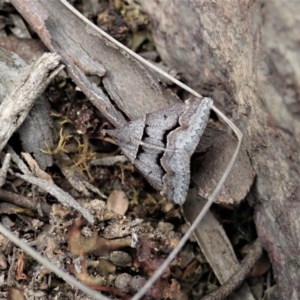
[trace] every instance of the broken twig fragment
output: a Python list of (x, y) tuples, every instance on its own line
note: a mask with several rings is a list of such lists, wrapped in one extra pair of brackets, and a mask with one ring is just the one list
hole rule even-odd
[(11, 159), (11, 157), (9, 153), (7, 153), (4, 158), (2, 166), (0, 170), (0, 188), (4, 185), (6, 178), (7, 172), (9, 168)]
[(25, 174), (15, 173), (16, 176), (30, 183), (39, 187), (53, 196), (57, 198), (63, 205), (72, 207), (81, 213), (90, 223), (94, 223), (94, 219), (92, 215), (85, 209), (70, 195), (57, 186), (56, 184), (45, 179), (33, 176), (23, 161), (15, 152), (9, 145), (8, 148), (8, 152), (11, 156), (13, 162), (17, 163), (19, 169)]
[(237, 288), (241, 285), (241, 284), (249, 275), (256, 263), (262, 255), (263, 250), (259, 240), (256, 240), (252, 246), (249, 252), (242, 262), (240, 267), (231, 278), (227, 280), (224, 284), (215, 291), (201, 299), (205, 300), (221, 300), (226, 298)]
[(2, 151), (12, 134), (16, 131), (26, 118), (35, 101), (42, 93), (55, 76), (63, 67), (58, 67), (60, 58), (56, 53), (46, 53), (34, 63), (28, 67), (22, 75), (19, 82), (15, 87), (14, 91), (4, 99), (0, 106), (0, 123), (3, 125), (0, 133), (0, 151)]
[(47, 192), (53, 196), (57, 198), (58, 201), (67, 206), (71, 206), (72, 207), (81, 213), (90, 223), (94, 223), (94, 219), (92, 215), (86, 210), (72, 197), (56, 185), (44, 179), (35, 177), (35, 176), (30, 175), (26, 174), (25, 175), (17, 173), (15, 175), (20, 178), (21, 178), (26, 181), (39, 187)]

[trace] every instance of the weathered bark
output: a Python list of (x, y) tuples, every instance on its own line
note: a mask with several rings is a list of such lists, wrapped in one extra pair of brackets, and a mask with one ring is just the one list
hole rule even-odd
[[(89, 98), (93, 104), (114, 126), (119, 127), (126, 124), (124, 113), (129, 119), (134, 119), (146, 113), (165, 108), (169, 105), (175, 103), (180, 100), (175, 94), (161, 85), (157, 78), (150, 74), (146, 68), (110, 41), (68, 8), (60, 1), (50, 0), (28, 1), (13, 0), (12, 3), (20, 13), (28, 22), (41, 38), (44, 44), (52, 51), (59, 53), (62, 61), (66, 66), (67, 71), (76, 84)], [(90, 81), (88, 77), (92, 75), (102, 80), (103, 85), (110, 96), (121, 110), (123, 114), (110, 102), (110, 98), (106, 96), (103, 89)]]
[[(51, 148), (53, 144), (51, 128), (50, 109), (49, 103), (45, 97), (42, 95), (37, 99), (31, 99), (35, 102), (28, 115), (25, 114), (26, 118), (18, 130), (18, 131), (24, 152), (33, 153), (42, 170), (53, 164), (52, 156), (40, 151), (40, 149), (47, 150), (47, 146)], [(0, 38), (0, 45), (4, 45), (6, 47), (0, 48), (0, 103), (2, 103), (5, 97), (11, 94), (16, 90), (16, 86), (20, 80), (20, 76), (25, 70), (27, 66), (26, 62), (15, 52), (11, 52), (12, 49), (21, 52), (20, 41), (14, 38)], [(29, 53), (32, 48), (37, 49), (38, 42), (34, 43), (31, 41), (27, 40), (27, 45), (31, 45), (27, 53)], [(22, 106), (26, 105), (24, 99), (28, 100), (28, 98), (22, 93), (21, 102)], [(36, 60), (42, 56), (43, 52), (37, 51), (35, 56)], [(12, 101), (11, 109), (16, 109), (16, 102)], [(11, 124), (13, 120), (10, 114), (6, 116)], [(3, 126), (2, 125), (0, 135), (4, 134)], [(8, 124), (5, 124), (7, 131), (9, 127)], [(17, 47), (17, 41), (19, 41), (19, 47)], [(16, 123), (12, 126), (16, 129)], [(41, 129), (36, 132), (35, 128)], [(30, 61), (29, 56), (25, 57)], [(5, 140), (9, 137), (11, 137), (8, 135)], [(29, 89), (28, 92), (32, 92)], [(36, 91), (35, 87), (33, 90)], [(43, 49), (45, 52), (45, 47)]]
[(299, 252), (300, 234), (299, 230), (300, 198), (299, 154), (300, 134), (300, 103), (299, 99), (300, 85), (299, 65), (300, 61), (300, 20), (297, 16), (300, 9), (300, 1), (249, 1), (251, 0), (213, 2), (209, 0), (185, 0), (167, 1), (159, 0), (153, 1), (139, 0), (152, 20), (153, 32), (157, 48), (165, 62), (184, 75), (189, 85), (205, 96), (211, 96), (226, 113), (230, 115), (245, 135), (244, 142), (257, 175), (254, 191), (257, 197), (256, 216), (256, 224), (259, 237), (270, 256), (282, 299), (300, 299), (300, 261)]
[[(101, 31), (96, 30), (75, 11), (71, 10), (62, 1), (50, 0), (28, 1), (18, 0), (12, 0), (13, 4), (36, 32), (47, 47), (52, 51), (58, 52), (70, 76), (81, 90), (110, 122), (118, 128), (126, 124), (125, 115), (132, 120), (142, 116), (147, 113), (157, 111), (177, 102), (179, 98), (162, 84), (154, 74), (144, 65), (129, 55), (117, 45), (108, 40)], [(236, 141), (228, 134), (224, 132), (220, 140), (220, 133), (215, 130), (207, 128), (202, 138), (201, 145), (204, 141), (212, 150), (202, 161), (201, 167), (208, 175), (205, 181), (192, 179), (203, 195), (210, 194), (223, 174), (236, 146)], [(242, 149), (229, 178), (216, 201), (220, 202), (226, 200), (226, 203), (238, 203), (246, 196), (253, 181), (253, 173), (247, 153)], [(93, 84), (87, 77), (91, 75), (98, 76), (103, 82), (103, 87)], [(237, 192), (235, 185), (239, 187)]]
[[(48, 85), (57, 73), (57, 66), (59, 62), (59, 56), (50, 54), (46, 54), (28, 68), (24, 69), (20, 77), (16, 80), (14, 88), (10, 95), (6, 95), (6, 96), (1, 103), (0, 108), (0, 122), (1, 126), (0, 139), (0, 152), (1, 152), (14, 132), (21, 126), (38, 97), (42, 94)], [(19, 58), (17, 59), (10, 53), (1, 48), (0, 53), (1, 70), (4, 71), (8, 69), (16, 61), (22, 65), (23, 61)], [(55, 70), (51, 74), (51, 70)]]

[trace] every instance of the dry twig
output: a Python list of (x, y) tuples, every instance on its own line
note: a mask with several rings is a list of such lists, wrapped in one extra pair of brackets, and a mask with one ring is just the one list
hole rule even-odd
[(0, 187), (2, 187), (5, 182), (6, 177), (7, 173), (8, 170), (10, 165), (11, 157), (9, 153), (8, 152), (5, 156), (0, 172)]
[(26, 118), (36, 99), (40, 96), (52, 80), (63, 67), (61, 66), (57, 68), (60, 58), (56, 53), (46, 53), (26, 69), (22, 75), (19, 82), (12, 93), (4, 99), (0, 106), (0, 123), (2, 124), (0, 134), (0, 152), (4, 148), (12, 134), (16, 131)]
[(250, 250), (248, 254), (241, 263), (239, 270), (227, 281), (219, 288), (214, 292), (202, 298), (202, 300), (221, 300), (229, 296), (236, 288), (240, 286), (243, 281), (248, 277), (255, 264), (260, 258), (262, 254), (262, 247), (259, 241), (256, 240)]
[[(11, 203), (18, 206), (31, 209), (36, 211), (38, 209), (37, 206), (38, 203), (36, 203), (30, 199), (22, 195), (18, 194), (2, 189), (0, 189), (0, 202), (2, 201)], [(41, 203), (41, 209), (44, 214), (49, 215), (51, 211), (51, 207), (49, 204), (45, 203)]]
[(48, 182), (47, 180), (35, 177), (32, 175), (23, 175), (19, 173), (15, 173), (16, 176), (32, 184), (36, 185), (53, 196), (57, 198), (57, 200), (61, 202), (63, 205), (72, 207), (81, 213), (90, 223), (94, 223), (94, 219), (92, 215), (79, 204), (76, 200), (63, 190), (53, 183)]
[(19, 168), (24, 174), (15, 173), (15, 175), (20, 178), (32, 184), (36, 185), (53, 196), (64, 205), (72, 207), (81, 213), (90, 223), (94, 222), (93, 216), (86, 210), (71, 196), (56, 185), (44, 179), (33, 176), (25, 164), (14, 151), (11, 147), (8, 147), (8, 150), (11, 155), (13, 161), (17, 164)]

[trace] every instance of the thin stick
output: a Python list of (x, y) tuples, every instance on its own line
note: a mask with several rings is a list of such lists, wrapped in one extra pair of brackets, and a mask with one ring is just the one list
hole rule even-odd
[(11, 156), (8, 152), (5, 156), (2, 166), (0, 170), (0, 188), (4, 185), (6, 178), (8, 169), (9, 169), (11, 158)]
[(64, 205), (72, 207), (81, 213), (90, 223), (94, 223), (94, 219), (92, 215), (85, 209), (69, 194), (64, 191), (52, 182), (50, 182), (44, 179), (33, 176), (23, 161), (15, 152), (9, 145), (8, 147), (8, 151), (11, 156), (12, 160), (17, 164), (19, 168), (24, 174), (15, 173), (15, 177), (16, 176), (30, 183), (38, 186), (53, 196)]
[[(143, 288), (131, 299), (133, 300), (137, 300), (141, 298), (144, 294), (162, 274), (164, 270), (171, 262), (176, 256), (200, 222), (218, 195), (228, 176), (237, 158), (240, 149), (243, 136), (241, 132), (220, 110), (213, 106), (212, 108), (232, 129), (238, 138), (238, 142), (237, 147), (221, 179), (205, 205), (192, 225), (181, 240), (180, 242), (161, 266), (147, 282)], [(144, 59), (114, 39), (113, 38), (87, 19), (75, 9), (67, 2), (64, 0), (60, 1), (82, 20), (91, 26), (102, 35), (113, 43), (136, 59), (170, 80), (176, 84), (190, 93), (197, 97), (202, 97), (198, 93), (181, 82)]]
[(217, 186), (213, 192), (209, 197), (207, 202), (189, 229), (180, 241), (177, 246), (171, 253), (161, 266), (157, 269), (153, 275), (147, 282), (143, 287), (131, 300), (138, 300), (143, 297), (143, 296), (148, 289), (150, 289), (157, 279), (159, 279), (161, 275), (168, 266), (173, 260), (188, 240), (189, 238), (201, 221), (218, 195), (220, 191), (228, 176), (228, 175), (234, 164), (238, 155), (242, 139), (238, 140), (238, 145), (234, 154), (222, 177)]
[[(60, 0), (65, 6), (77, 16), (100, 33), (102, 35), (113, 43), (136, 59), (149, 67), (165, 77), (173, 82), (190, 93), (197, 97), (202, 98), (202, 96), (198, 93), (180, 81), (176, 79), (156, 66), (151, 63), (140, 56), (122, 44), (113, 38), (94, 24), (86, 18), (72, 6), (65, 0)], [(240, 130), (218, 109), (214, 106), (211, 108), (231, 127), (239, 139), (243, 138)]]
[(0, 222), (0, 232), (25, 252), (36, 260), (54, 273), (61, 278), (70, 284), (70, 285), (74, 286), (91, 297), (97, 300), (109, 300), (109, 298), (99, 293), (94, 291), (83, 284), (68, 274), (64, 271), (60, 269), (48, 260), (42, 256), (35, 250), (29, 246), (13, 234), (5, 227)]
[(58, 54), (52, 53), (44, 53), (38, 60), (24, 70), (19, 79), (13, 91), (10, 95), (6, 96), (0, 106), (0, 121), (1, 125), (0, 138), (0, 152), (1, 152), (14, 132), (16, 131), (26, 118), (35, 101), (43, 92), (52, 80), (64, 66), (59, 66), (60, 58)]
[(262, 247), (259, 241), (260, 240), (256, 240), (252, 246), (249, 252), (243, 260), (240, 265), (240, 267), (232, 277), (228, 279), (225, 283), (216, 290), (210, 294), (202, 298), (202, 300), (220, 300), (224, 299), (230, 295), (234, 290), (238, 288), (249, 275), (251, 271), (255, 265), (262, 255), (263, 251)]
[(44, 179), (40, 178), (34, 176), (29, 174), (25, 174), (15, 173), (15, 177), (16, 176), (30, 183), (39, 187), (56, 198), (56, 199), (64, 205), (68, 207), (71, 207), (80, 212), (85, 219), (92, 224), (94, 223), (94, 217), (90, 214), (88, 210), (84, 209), (70, 194), (65, 192), (59, 187), (55, 184)]

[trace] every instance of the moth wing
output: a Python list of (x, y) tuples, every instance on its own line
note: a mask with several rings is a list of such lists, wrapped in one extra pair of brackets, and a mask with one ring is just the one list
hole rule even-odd
[(139, 147), (138, 141), (140, 141), (143, 135), (144, 129), (144, 118), (140, 118), (130, 122), (124, 126), (123, 127), (111, 130), (104, 130), (105, 134), (106, 133), (113, 138), (121, 149), (124, 155), (133, 163), (137, 155)]
[(163, 177), (163, 188), (161, 191), (161, 193), (165, 198), (178, 204), (183, 204), (186, 198), (187, 192), (189, 187), (190, 179), (190, 157), (187, 153), (183, 152), (184, 153), (179, 153), (165, 152), (161, 160), (162, 165), (166, 172), (166, 173)]
[(146, 115), (145, 128), (144, 137), (143, 142), (160, 147), (165, 148), (166, 144), (166, 136), (170, 131), (178, 126), (179, 117), (184, 111), (185, 105), (181, 102), (176, 104), (158, 112), (152, 113)]
[(163, 189), (161, 194), (171, 201), (182, 205), (185, 201), (190, 182), (190, 162), (191, 156), (195, 150), (205, 129), (213, 101), (208, 98), (204, 98), (201, 100), (198, 98), (193, 98), (185, 101), (185, 109), (183, 114), (179, 118), (179, 126), (167, 135), (167, 143), (166, 148), (169, 150), (174, 150), (174, 152), (166, 151), (161, 159), (161, 163), (166, 173), (163, 177)]
[(202, 100), (198, 98), (192, 98), (185, 101), (185, 105), (186, 105), (184, 113), (179, 117), (179, 125), (176, 129), (169, 133), (167, 137), (167, 148), (170, 149), (182, 151), (186, 151), (191, 156), (195, 150), (206, 127), (210, 112), (213, 102), (210, 98), (202, 98)]
[(134, 163), (135, 166), (139, 171), (148, 181), (153, 187), (159, 191), (161, 191), (163, 187), (162, 178), (165, 173), (164, 171), (158, 162), (160, 158), (163, 154), (163, 151), (150, 148), (142, 147), (142, 151), (141, 152), (138, 156)]

